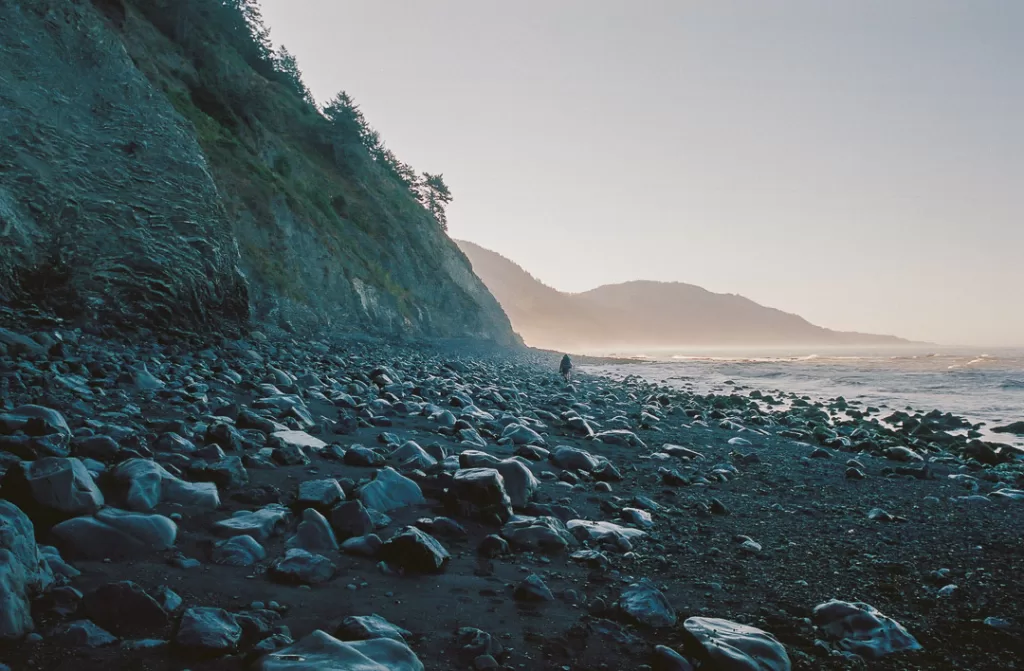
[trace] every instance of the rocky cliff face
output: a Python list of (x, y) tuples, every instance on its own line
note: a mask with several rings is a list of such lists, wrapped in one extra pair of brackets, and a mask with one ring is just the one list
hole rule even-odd
[(182, 10), (203, 3), (165, 0), (10, 0), (0, 3), (0, 300), (42, 303), (70, 317), (148, 325), (208, 326), (255, 319), (288, 327), (439, 337), (471, 336), (512, 343), (516, 337), (499, 305), (472, 272), (465, 257), (415, 201), (386, 182), (348, 169), (345, 151), (322, 132), (323, 118), (280, 84), (263, 78), (198, 14), (186, 16)]

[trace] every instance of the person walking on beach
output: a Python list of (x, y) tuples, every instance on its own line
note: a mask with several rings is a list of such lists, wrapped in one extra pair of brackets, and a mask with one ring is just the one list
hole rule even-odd
[(559, 372), (567, 383), (571, 381), (572, 370), (573, 366), (572, 362), (568, 354), (565, 354), (562, 359), (559, 368)]

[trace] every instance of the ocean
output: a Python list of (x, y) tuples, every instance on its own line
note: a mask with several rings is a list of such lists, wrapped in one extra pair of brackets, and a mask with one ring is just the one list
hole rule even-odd
[(990, 350), (942, 349), (921, 350), (905, 348), (897, 350), (758, 351), (658, 351), (639, 354), (618, 352), (606, 355), (629, 358), (632, 362), (586, 365), (581, 371), (618, 378), (634, 374), (653, 382), (698, 393), (728, 393), (738, 388), (766, 392), (787, 392), (823, 401), (840, 396), (886, 410), (912, 410), (925, 412), (936, 409), (966, 418), (973, 423), (984, 422), (984, 439), (1024, 447), (1024, 437), (988, 431), (993, 427), (1024, 420), (1024, 349), (994, 349)]

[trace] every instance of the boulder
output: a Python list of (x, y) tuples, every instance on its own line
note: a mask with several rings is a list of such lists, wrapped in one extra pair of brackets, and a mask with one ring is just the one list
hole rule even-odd
[(91, 621), (87, 620), (75, 620), (61, 625), (53, 632), (52, 639), (64, 646), (79, 648), (96, 648), (111, 645), (117, 642), (117, 638)]
[(834, 640), (840, 648), (869, 659), (876, 659), (894, 653), (921, 649), (921, 645), (904, 627), (866, 603), (831, 600), (815, 607), (811, 620), (829, 637)]
[(501, 534), (513, 547), (520, 550), (535, 551), (552, 554), (564, 551), (569, 547), (576, 545), (575, 539), (560, 520), (551, 516), (533, 517), (514, 516), (502, 527)]
[(582, 449), (568, 446), (558, 446), (549, 456), (550, 461), (555, 465), (561, 468), (575, 470), (592, 471), (596, 469), (601, 462), (599, 458)]
[(372, 533), (375, 527), (369, 514), (361, 500), (343, 502), (332, 508), (330, 515), (330, 524), (337, 537), (343, 540), (351, 537), (362, 536)]
[(506, 426), (502, 433), (502, 439), (511, 441), (515, 445), (536, 445), (544, 447), (547, 444), (544, 438), (534, 430), (520, 423), (511, 423)]
[(182, 616), (173, 640), (175, 645), (184, 652), (196, 655), (208, 656), (228, 654), (236, 649), (242, 635), (242, 628), (234, 615), (220, 608), (204, 607), (197, 607), (186, 610)]
[(53, 578), (46, 564), (41, 560), (35, 540), (33, 524), (19, 508), (8, 501), (0, 500), (0, 640), (18, 639), (35, 629), (31, 615), (30, 600), (52, 584)]
[(115, 558), (121, 559), (136, 558), (171, 548), (174, 544), (178, 530), (174, 522), (162, 515), (136, 513), (107, 507), (99, 511), (93, 516), (76, 517), (58, 524), (51, 531), (62, 553), (70, 558), (92, 559)]
[(151, 596), (139, 585), (130, 581), (121, 581), (106, 584), (86, 595), (83, 600), (84, 609), (89, 618), (100, 626), (118, 635), (135, 637), (165, 627), (169, 621), (168, 613), (155, 598)]
[(300, 548), (294, 548), (287, 550), (285, 557), (272, 564), (269, 574), (275, 579), (281, 582), (303, 584), (316, 584), (328, 581), (333, 577), (336, 571), (336, 567), (328, 558), (321, 555), (312, 553)]
[(377, 472), (375, 479), (362, 487), (359, 491), (359, 498), (366, 507), (385, 513), (394, 510), (413, 505), (425, 504), (425, 499), (418, 484), (412, 480), (401, 475), (388, 466)]
[(469, 468), (456, 471), (451, 486), (451, 495), (460, 515), (488, 522), (495, 519), (502, 523), (508, 520), (512, 514), (511, 502), (505, 490), (504, 481), (500, 473), (492, 468)]
[(279, 504), (272, 504), (255, 511), (238, 511), (231, 517), (214, 523), (213, 529), (218, 535), (227, 537), (241, 535), (248, 535), (260, 542), (264, 542), (287, 526), (290, 516), (288, 509)]
[(331, 527), (326, 518), (313, 508), (307, 508), (302, 515), (302, 520), (298, 526), (296, 534), (287, 540), (286, 546), (290, 548), (299, 548), (312, 552), (320, 552), (329, 553), (338, 551), (338, 543)]
[(191, 483), (176, 477), (159, 464), (149, 459), (136, 458), (122, 462), (110, 472), (109, 478), (117, 487), (122, 503), (126, 509), (137, 511), (152, 511), (159, 503), (170, 503), (207, 509), (215, 509), (219, 507), (220, 501), (216, 484), (211, 482)]
[(628, 550), (631, 546), (631, 541), (646, 536), (646, 532), (636, 529), (625, 527), (606, 521), (577, 520), (569, 520), (565, 527), (570, 531), (577, 540), (595, 543), (607, 542)]
[(618, 603), (619, 609), (628, 617), (637, 622), (654, 628), (671, 627), (677, 623), (677, 616), (664, 594), (645, 578), (639, 582), (629, 585), (620, 595)]
[(699, 643), (712, 668), (730, 669), (728, 671), (790, 671), (791, 663), (785, 648), (775, 637), (759, 629), (727, 620), (715, 618), (691, 617), (684, 621), (684, 627), (689, 635)]
[(424, 666), (410, 648), (403, 643), (389, 638), (378, 638), (360, 641), (342, 642), (319, 629), (292, 645), (266, 655), (256, 663), (255, 671), (423, 671)]
[(389, 565), (407, 572), (418, 573), (442, 573), (450, 559), (449, 553), (438, 541), (428, 534), (410, 525), (383, 544), (378, 555)]
[(535, 574), (530, 574), (517, 585), (514, 591), (514, 598), (519, 601), (530, 602), (537, 602), (554, 601), (554, 596), (546, 584), (540, 577)]
[(284, 430), (282, 431), (276, 431), (271, 434), (272, 438), (276, 439), (283, 446), (289, 446), (304, 450), (318, 450), (327, 447), (327, 443), (303, 431), (297, 430)]
[(403, 470), (411, 470), (415, 469), (426, 470), (433, 468), (438, 464), (437, 460), (416, 443), (413, 441), (408, 441), (400, 447), (390, 454), (389, 460)]
[(307, 508), (311, 507), (324, 511), (328, 510), (335, 505), (345, 499), (345, 493), (338, 481), (332, 478), (327, 479), (307, 480), (300, 483), (296, 503), (300, 507)]
[(221, 565), (240, 567), (252, 565), (266, 558), (266, 552), (262, 545), (251, 536), (247, 535), (240, 535), (214, 543), (210, 559), (215, 563)]
[(84, 463), (76, 458), (45, 457), (29, 462), (23, 462), (10, 468), (3, 478), (2, 486), (5, 496), (35, 517), (40, 518), (47, 524), (77, 516), (92, 514), (104, 505), (104, 498)]
[(386, 638), (405, 643), (405, 637), (411, 636), (411, 632), (405, 630), (389, 622), (377, 614), (366, 616), (349, 616), (344, 619), (334, 635), (346, 641), (363, 640)]
[(20, 455), (26, 458), (33, 458), (41, 456), (67, 457), (69, 453), (69, 445), (72, 433), (62, 414), (56, 410), (42, 406), (29, 404), (16, 407), (8, 413), (0, 414), (0, 433), (9, 435), (19, 431), (23, 432), (32, 438), (28, 443), (29, 453)]
[(493, 468), (500, 473), (504, 481), (504, 486), (513, 507), (520, 508), (527, 505), (534, 495), (539, 483), (528, 467), (517, 458), (499, 459), (489, 454), (475, 450), (466, 450), (459, 455), (460, 467), (465, 469), (478, 468)]

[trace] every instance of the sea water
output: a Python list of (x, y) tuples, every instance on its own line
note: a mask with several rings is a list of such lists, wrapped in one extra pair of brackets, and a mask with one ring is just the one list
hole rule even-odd
[(991, 432), (990, 428), (1024, 420), (1024, 349), (992, 349), (988, 350), (903, 348), (895, 350), (798, 350), (746, 351), (685, 350), (633, 353), (626, 351), (603, 353), (631, 359), (627, 362), (583, 366), (585, 372), (617, 377), (635, 374), (653, 382), (699, 393), (731, 393), (739, 387), (768, 393), (782, 391), (822, 401), (841, 396), (884, 411), (907, 410), (927, 412), (934, 409), (960, 416), (974, 423), (983, 423), (984, 439), (1024, 447), (1024, 437)]

